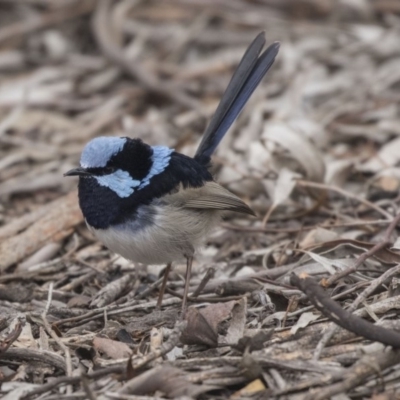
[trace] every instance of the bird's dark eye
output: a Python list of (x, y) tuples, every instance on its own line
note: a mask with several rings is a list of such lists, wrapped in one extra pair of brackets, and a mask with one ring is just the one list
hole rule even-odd
[(117, 168), (111, 167), (104, 167), (103, 169), (103, 173), (107, 175), (110, 174), (114, 173), (116, 169)]
[(117, 169), (118, 168), (106, 166), (108, 167), (94, 168), (87, 168), (87, 171), (90, 172), (91, 175), (95, 176), (99, 176), (108, 175), (114, 173)]

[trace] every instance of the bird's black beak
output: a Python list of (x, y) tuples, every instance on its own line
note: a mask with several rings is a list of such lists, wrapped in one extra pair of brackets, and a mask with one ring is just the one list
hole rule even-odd
[(69, 170), (68, 172), (64, 173), (64, 177), (71, 176), (88, 176), (93, 175), (84, 168), (80, 167)]

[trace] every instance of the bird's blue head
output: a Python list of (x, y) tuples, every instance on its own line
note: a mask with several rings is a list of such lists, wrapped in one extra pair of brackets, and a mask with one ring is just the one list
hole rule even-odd
[(160, 183), (152, 185), (153, 181), (158, 181), (162, 173), (168, 169), (173, 150), (163, 146), (156, 146), (152, 147), (144, 143), (139, 139), (133, 139), (126, 137), (99, 137), (90, 141), (83, 150), (80, 161), (80, 167), (68, 171), (64, 176), (79, 176), (79, 203), (86, 220), (90, 225), (98, 229), (104, 229), (115, 223), (124, 219), (134, 212), (138, 204), (148, 203), (155, 195), (154, 185), (159, 188)]
[(70, 176), (77, 175), (83, 180), (90, 180), (94, 181), (96, 185), (107, 188), (115, 193), (119, 198), (125, 198), (142, 189), (148, 185), (153, 177), (163, 172), (169, 164), (173, 150), (163, 146), (156, 146), (152, 147), (144, 143), (139, 139), (133, 139), (125, 137), (99, 137), (90, 141), (83, 150), (80, 161), (80, 167), (67, 172), (64, 176)]

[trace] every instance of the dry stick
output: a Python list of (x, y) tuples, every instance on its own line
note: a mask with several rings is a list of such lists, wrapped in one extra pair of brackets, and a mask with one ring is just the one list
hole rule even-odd
[[(355, 310), (357, 306), (363, 302), (373, 291), (377, 287), (381, 284), (382, 281), (393, 275), (393, 268), (372, 282), (370, 287), (366, 289), (356, 300), (348, 310), (351, 312)], [(332, 328), (327, 331), (321, 339), (316, 348), (314, 355), (314, 359), (318, 359), (321, 354), (323, 349), (331, 339), (337, 331), (337, 326), (333, 326)], [(356, 268), (360, 265), (371, 255), (375, 252), (379, 250), (385, 246), (375, 246), (367, 252), (361, 255), (357, 261), (355, 265)], [(385, 234), (385, 238), (390, 236), (398, 222), (400, 214), (392, 221)], [(349, 270), (347, 269), (340, 274), (336, 274), (332, 276), (339, 275), (346, 271), (346, 275)], [(389, 244), (385, 240), (381, 243)], [(350, 271), (350, 273), (354, 271)]]
[(161, 277), (156, 281), (151, 284), (142, 292), (134, 296), (135, 301), (136, 300), (139, 300), (144, 298), (154, 291), (154, 290), (160, 286), (163, 281), (164, 277)]
[(392, 330), (386, 329), (380, 326), (375, 325), (345, 310), (336, 302), (330, 298), (326, 291), (313, 279), (306, 274), (297, 275), (292, 273), (290, 283), (297, 287), (306, 294), (310, 301), (323, 315), (343, 328), (360, 336), (372, 341), (376, 341), (396, 348), (400, 348), (400, 334)]
[[(82, 378), (81, 376), (63, 376), (65, 377), (56, 378), (50, 382), (46, 384), (40, 386), (20, 397), (20, 400), (26, 400), (31, 399), (36, 396), (47, 392), (63, 384), (67, 384), (71, 385), (80, 383)], [(116, 365), (98, 370), (88, 374), (84, 376), (89, 379), (98, 379), (111, 374), (118, 373), (123, 373), (126, 371), (126, 367), (125, 363), (122, 365)]]
[[(108, 400), (110, 399), (121, 400), (166, 400), (166, 398), (164, 397), (155, 396), (139, 395), (132, 395), (119, 393), (115, 393), (111, 391), (105, 391), (101, 393), (103, 394), (102, 400), (104, 398)], [(181, 397), (185, 398), (189, 397), (183, 396)]]
[(148, 364), (158, 358), (163, 356), (171, 351), (179, 342), (181, 335), (183, 331), (187, 325), (187, 321), (178, 321), (171, 332), (167, 341), (154, 351), (144, 356), (138, 360), (132, 360), (132, 370), (137, 371), (141, 369)]
[(341, 393), (349, 393), (350, 390), (362, 384), (370, 377), (374, 375), (380, 375), (382, 371), (390, 367), (399, 363), (400, 357), (400, 350), (391, 350), (386, 352), (381, 351), (366, 355), (354, 364), (344, 375), (345, 379), (341, 382), (332, 385), (305, 396), (303, 400), (323, 400), (332, 398), (335, 395)]
[[(360, 379), (360, 383), (365, 382), (365, 379), (374, 374), (379, 374), (381, 369), (382, 370), (389, 367), (396, 363), (396, 357), (398, 360), (399, 354), (398, 350), (393, 350), (393, 351), (385, 353), (381, 351), (374, 353), (370, 353), (366, 355), (349, 368), (338, 372), (326, 373), (324, 375), (314, 378), (303, 380), (293, 385), (287, 386), (286, 388), (277, 390), (271, 393), (271, 397), (278, 398), (281, 396), (302, 391), (308, 390), (312, 387), (319, 387), (343, 380), (344, 376), (348, 377), (343, 382), (315, 391), (310, 396), (313, 400), (330, 398), (329, 393), (336, 394), (332, 392), (338, 387), (341, 387), (337, 393), (343, 390), (343, 385), (349, 385), (350, 381), (352, 384), (350, 389), (354, 387), (355, 375), (358, 375), (358, 379)], [(372, 368), (368, 372), (368, 366)], [(311, 396), (318, 396), (315, 398)], [(376, 356), (378, 360), (375, 359)]]
[[(194, 297), (191, 295), (192, 296), (188, 296), (188, 300), (192, 302), (199, 303), (207, 302), (210, 303), (217, 303), (222, 301), (226, 302), (229, 301), (242, 299), (243, 295), (230, 296), (226, 296), (200, 297)], [(183, 295), (167, 287), (166, 292), (179, 299), (183, 299)]]
[(77, 194), (75, 190), (43, 207), (47, 210), (46, 214), (36, 221), (24, 231), (14, 236), (8, 238), (0, 242), (0, 271), (4, 271), (13, 264), (19, 261), (39, 249), (50, 241), (59, 241), (71, 234), (73, 228), (77, 225), (82, 222), (83, 218), (77, 200)]
[[(344, 368), (336, 372), (325, 372), (325, 374), (307, 379), (301, 380), (289, 386), (289, 385), (282, 389), (278, 389), (274, 391), (270, 394), (271, 398), (288, 398), (286, 397), (279, 397), (290, 393), (294, 393), (303, 391), (308, 390), (313, 387), (318, 387), (332, 383), (337, 381), (343, 378), (344, 372)], [(323, 372), (320, 370), (319, 373)], [(325, 368), (321, 366), (320, 368)]]
[[(47, 332), (55, 341), (58, 345), (63, 351), (65, 356), (66, 372), (67, 376), (72, 376), (72, 364), (69, 349), (60, 339), (57, 335), (53, 330), (47, 320), (47, 314), (51, 304), (53, 287), (53, 282), (51, 282), (49, 287), (48, 296), (48, 300), (45, 308), (41, 316), (45, 328)], [(67, 393), (72, 395), (72, 386), (69, 385), (67, 388)]]
[(6, 317), (0, 317), (0, 333), (5, 329), (8, 327), (9, 323), (8, 318)]
[[(181, 333), (185, 328), (187, 324), (186, 321), (179, 321), (175, 326), (166, 343), (161, 346), (156, 352), (148, 354), (132, 366), (133, 371), (136, 371), (142, 368), (152, 361), (166, 354), (174, 348), (179, 341)], [(70, 385), (80, 383), (83, 377), (79, 376), (66, 376), (64, 377), (57, 378), (46, 384), (34, 389), (25, 395), (21, 396), (21, 400), (26, 400), (31, 399), (36, 396), (47, 392), (61, 385), (66, 384)], [(85, 375), (85, 378), (95, 380), (114, 373), (126, 374), (127, 366), (125, 362), (122, 364), (116, 365), (98, 370)]]
[(160, 288), (158, 297), (157, 302), (157, 309), (161, 309), (166, 287), (168, 280), (168, 278), (172, 268), (172, 264), (170, 261), (166, 266), (166, 267), (164, 271), (164, 275), (162, 281), (161, 288)]
[(344, 270), (333, 275), (325, 281), (324, 281), (323, 285), (327, 287), (331, 285), (340, 279), (356, 271), (360, 265), (377, 252), (391, 243), (390, 237), (400, 221), (400, 212), (391, 222), (386, 230), (382, 241), (378, 243), (369, 250), (359, 256), (354, 265)]
[[(95, 318), (103, 318), (105, 310), (108, 316), (115, 315), (119, 315), (124, 313), (131, 312), (138, 309), (143, 310), (156, 307), (156, 301), (152, 301), (144, 303), (138, 303), (137, 301), (133, 301), (124, 305), (117, 304), (100, 308), (86, 313), (81, 315), (60, 320), (53, 323), (53, 325), (57, 326), (72, 322), (78, 322), (83, 323), (91, 320)], [(175, 304), (177, 304), (181, 301), (179, 299), (171, 298), (172, 299), (167, 299), (163, 302), (165, 306)]]
[(200, 283), (193, 293), (192, 296), (194, 298), (198, 296), (203, 290), (209, 281), (209, 280), (213, 278), (215, 274), (215, 269), (211, 267), (209, 268), (208, 268), (205, 275), (202, 279)]
[(97, 400), (97, 396), (96, 395), (92, 390), (89, 385), (89, 381), (85, 375), (82, 375), (81, 378), (81, 383), (84, 390), (88, 399), (89, 400)]
[[(369, 282), (361, 281), (363, 282), (359, 282), (351, 287), (349, 289), (339, 293), (331, 297), (334, 300), (340, 299), (350, 294), (359, 289), (361, 288), (359, 287), (365, 286), (369, 284)], [(295, 311), (288, 313), (288, 318), (292, 318), (292, 317), (314, 309), (314, 306), (310, 305), (312, 306), (308, 306), (301, 308), (300, 308)]]
[(299, 231), (303, 231), (312, 230), (318, 228), (332, 228), (353, 227), (371, 225), (384, 225), (388, 224), (388, 220), (366, 220), (362, 221), (345, 223), (332, 224), (326, 223), (298, 227), (294, 228), (277, 228), (267, 227), (263, 228), (261, 227), (245, 226), (235, 225), (227, 223), (220, 224), (222, 227), (230, 230), (242, 232), (259, 233), (298, 233)]
[(145, 87), (149, 90), (167, 97), (186, 108), (189, 107), (195, 110), (200, 110), (200, 104), (195, 100), (183, 92), (177, 87), (159, 80), (159, 79), (140, 66), (137, 61), (128, 59), (118, 44), (114, 42), (109, 27), (112, 1), (108, 0), (99, 0), (93, 16), (93, 32), (100, 47), (106, 57), (140, 82)]
[(39, 219), (46, 215), (47, 211), (46, 207), (39, 207), (38, 209), (30, 212), (30, 213), (22, 215), (21, 217), (14, 219), (6, 225), (2, 226), (0, 229), (0, 240), (6, 239), (9, 237), (13, 236), (27, 227)]
[(302, 180), (297, 180), (297, 184), (300, 186), (313, 188), (332, 191), (340, 194), (346, 197), (353, 199), (366, 206), (376, 211), (383, 216), (388, 220), (392, 221), (392, 215), (380, 207), (373, 203), (369, 201), (358, 196), (348, 192), (340, 188), (334, 186)]
[(0, 359), (9, 360), (14, 362), (19, 361), (25, 363), (38, 362), (46, 364), (59, 369), (65, 372), (66, 368), (65, 359), (56, 353), (48, 351), (42, 350), (37, 350), (26, 348), (18, 348), (12, 347), (5, 352), (0, 354)]
[(20, 319), (19, 319), (13, 330), (9, 333), (7, 337), (3, 339), (1, 344), (0, 345), (0, 353), (6, 352), (9, 347), (10, 347), (12, 343), (16, 341), (20, 335), (22, 331), (22, 329), (25, 323)]
[[(388, 270), (383, 274), (379, 277), (370, 282), (368, 286), (355, 300), (347, 310), (350, 312), (352, 312), (370, 296), (384, 281), (400, 272), (400, 264)], [(320, 357), (322, 352), (325, 347), (336, 333), (339, 327), (337, 325), (333, 325), (330, 329), (328, 329), (319, 342), (314, 353), (313, 359), (317, 361)]]

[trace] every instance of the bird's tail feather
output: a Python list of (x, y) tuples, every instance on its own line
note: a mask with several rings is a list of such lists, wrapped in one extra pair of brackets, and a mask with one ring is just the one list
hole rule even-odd
[(246, 51), (232, 77), (224, 93), (215, 113), (206, 129), (201, 142), (197, 150), (194, 158), (201, 163), (208, 163), (212, 154), (234, 121), (240, 113), (254, 91), (264, 76), (272, 65), (279, 50), (279, 43), (274, 43), (270, 46), (260, 55), (262, 49), (265, 43), (265, 35), (262, 31), (253, 41)]

